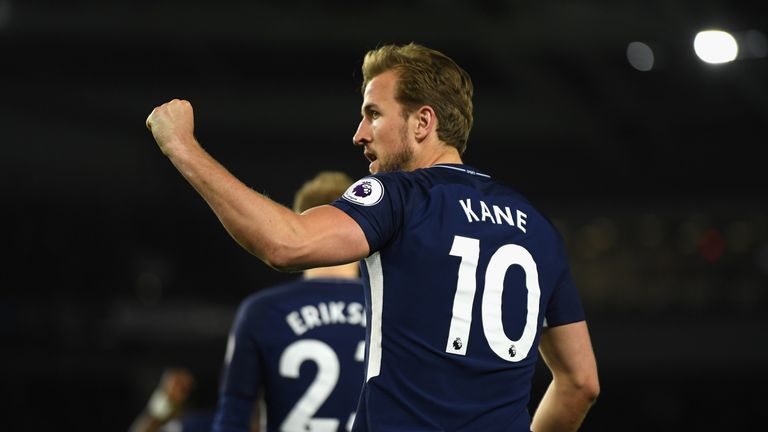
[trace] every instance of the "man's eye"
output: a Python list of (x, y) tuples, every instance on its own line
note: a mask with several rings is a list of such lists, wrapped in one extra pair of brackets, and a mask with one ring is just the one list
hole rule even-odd
[(380, 113), (376, 111), (371, 111), (370, 114), (371, 118), (376, 119), (380, 117)]

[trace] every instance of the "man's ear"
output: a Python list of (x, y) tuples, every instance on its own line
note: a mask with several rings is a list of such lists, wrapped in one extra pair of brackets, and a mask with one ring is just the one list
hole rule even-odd
[(434, 131), (436, 131), (437, 123), (437, 118), (434, 110), (431, 106), (425, 105), (416, 110), (413, 115), (416, 121), (416, 126), (414, 131), (414, 135), (417, 141), (422, 141), (430, 135)]

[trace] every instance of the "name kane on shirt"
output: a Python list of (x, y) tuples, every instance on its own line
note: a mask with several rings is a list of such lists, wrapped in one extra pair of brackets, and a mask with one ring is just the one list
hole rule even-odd
[(466, 216), (469, 223), (478, 222), (489, 222), (500, 225), (504, 223), (517, 228), (526, 234), (527, 214), (518, 209), (515, 209), (514, 217), (510, 208), (506, 206), (502, 208), (496, 205), (488, 206), (483, 200), (478, 200), (480, 204), (476, 204), (473, 210), (473, 204), (470, 198), (463, 200), (459, 200), (459, 203)]

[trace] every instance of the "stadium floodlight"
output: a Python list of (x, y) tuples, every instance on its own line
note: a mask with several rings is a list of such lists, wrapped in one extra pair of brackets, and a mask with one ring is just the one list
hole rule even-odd
[(713, 64), (726, 63), (735, 60), (738, 54), (738, 44), (733, 36), (725, 31), (715, 30), (706, 30), (698, 33), (694, 40), (694, 49), (696, 54), (702, 61)]

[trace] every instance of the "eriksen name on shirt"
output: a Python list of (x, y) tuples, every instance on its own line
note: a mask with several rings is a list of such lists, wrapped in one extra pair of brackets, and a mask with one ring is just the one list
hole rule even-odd
[(481, 221), (500, 225), (504, 223), (519, 228), (524, 234), (526, 232), (527, 214), (516, 208), (514, 217), (509, 207), (506, 206), (502, 208), (496, 205), (489, 206), (483, 201), (479, 199), (479, 215), (472, 207), (471, 199), (468, 198), (464, 200), (459, 200), (459, 203), (466, 216), (469, 223)]
[(360, 325), (365, 327), (366, 318), (363, 305), (357, 302), (351, 302), (347, 304), (344, 301), (332, 302), (321, 302), (316, 305), (306, 305), (287, 314), (285, 319), (292, 330), (297, 336), (300, 336), (310, 329), (321, 326), (331, 324), (341, 324)]

